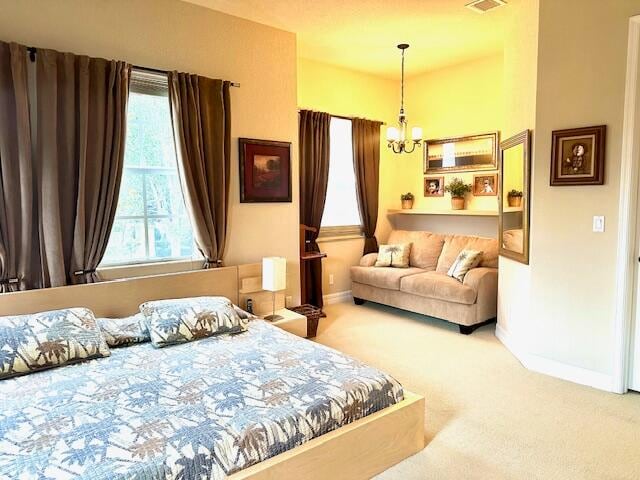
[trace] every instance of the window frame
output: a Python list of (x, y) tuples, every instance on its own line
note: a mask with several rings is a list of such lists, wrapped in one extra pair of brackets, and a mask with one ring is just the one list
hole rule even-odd
[[(326, 241), (334, 239), (338, 240), (363, 237), (364, 235), (362, 220), (360, 218), (360, 224), (348, 225), (324, 226), (321, 225), (319, 230), (318, 239)], [(348, 120), (352, 126), (353, 119), (352, 118), (335, 115), (331, 115), (331, 120), (335, 119)], [(358, 202), (357, 194), (358, 196), (357, 185), (355, 188), (356, 198), (356, 202)], [(354, 178), (357, 182), (355, 166), (353, 167), (354, 173)], [(353, 152), (353, 136), (351, 139), (351, 148)], [(360, 217), (359, 205), (357, 205), (358, 212)]]
[[(190, 262), (199, 261), (199, 252), (194, 242), (192, 251), (189, 256), (174, 256), (159, 258), (149, 258), (149, 225), (151, 220), (173, 218), (171, 214), (148, 214), (148, 207), (146, 199), (147, 182), (145, 176), (165, 172), (173, 172), (174, 169), (167, 167), (153, 167), (135, 166), (129, 167), (123, 166), (123, 176), (125, 170), (136, 170), (141, 177), (142, 188), (143, 215), (124, 215), (114, 217), (114, 220), (142, 220), (144, 224), (144, 248), (146, 258), (117, 262), (100, 262), (98, 269), (122, 268), (163, 263)], [(130, 81), (129, 94), (133, 93), (137, 94), (164, 97), (169, 101), (169, 90), (167, 74), (132, 68)], [(179, 167), (176, 165), (175, 172)], [(183, 201), (187, 207), (184, 197)]]

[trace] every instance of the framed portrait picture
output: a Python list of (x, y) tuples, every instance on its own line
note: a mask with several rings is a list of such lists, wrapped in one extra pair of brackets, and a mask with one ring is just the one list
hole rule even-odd
[(434, 173), (449, 173), (469, 171), (496, 170), (497, 166), (499, 139), (499, 132), (493, 132), (484, 134), (433, 140), (425, 140), (423, 168), (425, 174)]
[(444, 196), (444, 176), (430, 176), (424, 178), (424, 197), (440, 197)]
[(498, 184), (498, 174), (494, 173), (495, 174), (486, 174), (474, 175), (473, 180), (473, 196), (497, 196)]
[(574, 185), (604, 185), (606, 125), (590, 127), (552, 131), (552, 146), (550, 186)]
[(284, 142), (243, 138), (239, 138), (239, 146), (240, 198), (241, 203), (286, 202), (292, 202), (290, 142)]

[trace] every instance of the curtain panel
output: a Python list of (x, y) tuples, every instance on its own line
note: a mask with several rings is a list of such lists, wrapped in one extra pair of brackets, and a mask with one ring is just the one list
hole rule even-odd
[(221, 266), (225, 249), (227, 230), (230, 176), (230, 132), (231, 126), (229, 82), (186, 73), (170, 72), (168, 78), (172, 123), (176, 147), (181, 183), (192, 225), (196, 244), (205, 259), (205, 268)]
[(378, 206), (380, 150), (380, 122), (357, 118), (353, 118), (352, 123), (352, 128), (354, 159), (354, 165), (359, 209), (362, 221), (363, 232), (365, 237), (363, 255), (378, 252), (378, 244), (375, 236), (378, 214)]
[(0, 293), (40, 287), (39, 268), (39, 248), (37, 243), (36, 214), (34, 197), (36, 192), (33, 174), (31, 132), (27, 72), (27, 52), (26, 47), (11, 43), (0, 42)]
[[(299, 146), (300, 168), (300, 223), (316, 229), (310, 236), (310, 251), (319, 251), (317, 241), (324, 209), (328, 184), (330, 141), (330, 127), (331, 115), (326, 113), (301, 110), (299, 114)], [(302, 262), (301, 273), (304, 277), (305, 291), (301, 293), (304, 302), (323, 308), (322, 273), (322, 266), (321, 259)]]
[(96, 269), (105, 252), (115, 215), (123, 167), (130, 66), (124, 62), (100, 59), (43, 49), (38, 49), (36, 57), (36, 95), (37, 113), (36, 170), (39, 195), (39, 226), (43, 286), (48, 287), (79, 283), (91, 283), (99, 280)]

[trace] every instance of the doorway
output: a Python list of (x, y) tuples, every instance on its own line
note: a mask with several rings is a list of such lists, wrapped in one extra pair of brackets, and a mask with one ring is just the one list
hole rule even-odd
[(629, 388), (640, 391), (640, 210), (639, 206), (640, 176), (640, 15), (630, 18), (629, 27), (623, 131), (618, 236), (618, 249), (616, 283), (616, 308), (614, 328), (614, 374), (612, 390), (618, 393), (625, 393)]

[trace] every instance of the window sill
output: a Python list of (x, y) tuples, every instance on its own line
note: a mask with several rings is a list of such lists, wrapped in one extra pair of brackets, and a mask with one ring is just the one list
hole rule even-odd
[(319, 237), (316, 241), (318, 243), (325, 243), (341, 241), (361, 239), (364, 239), (364, 236), (361, 234), (345, 234), (343, 235), (328, 235)]

